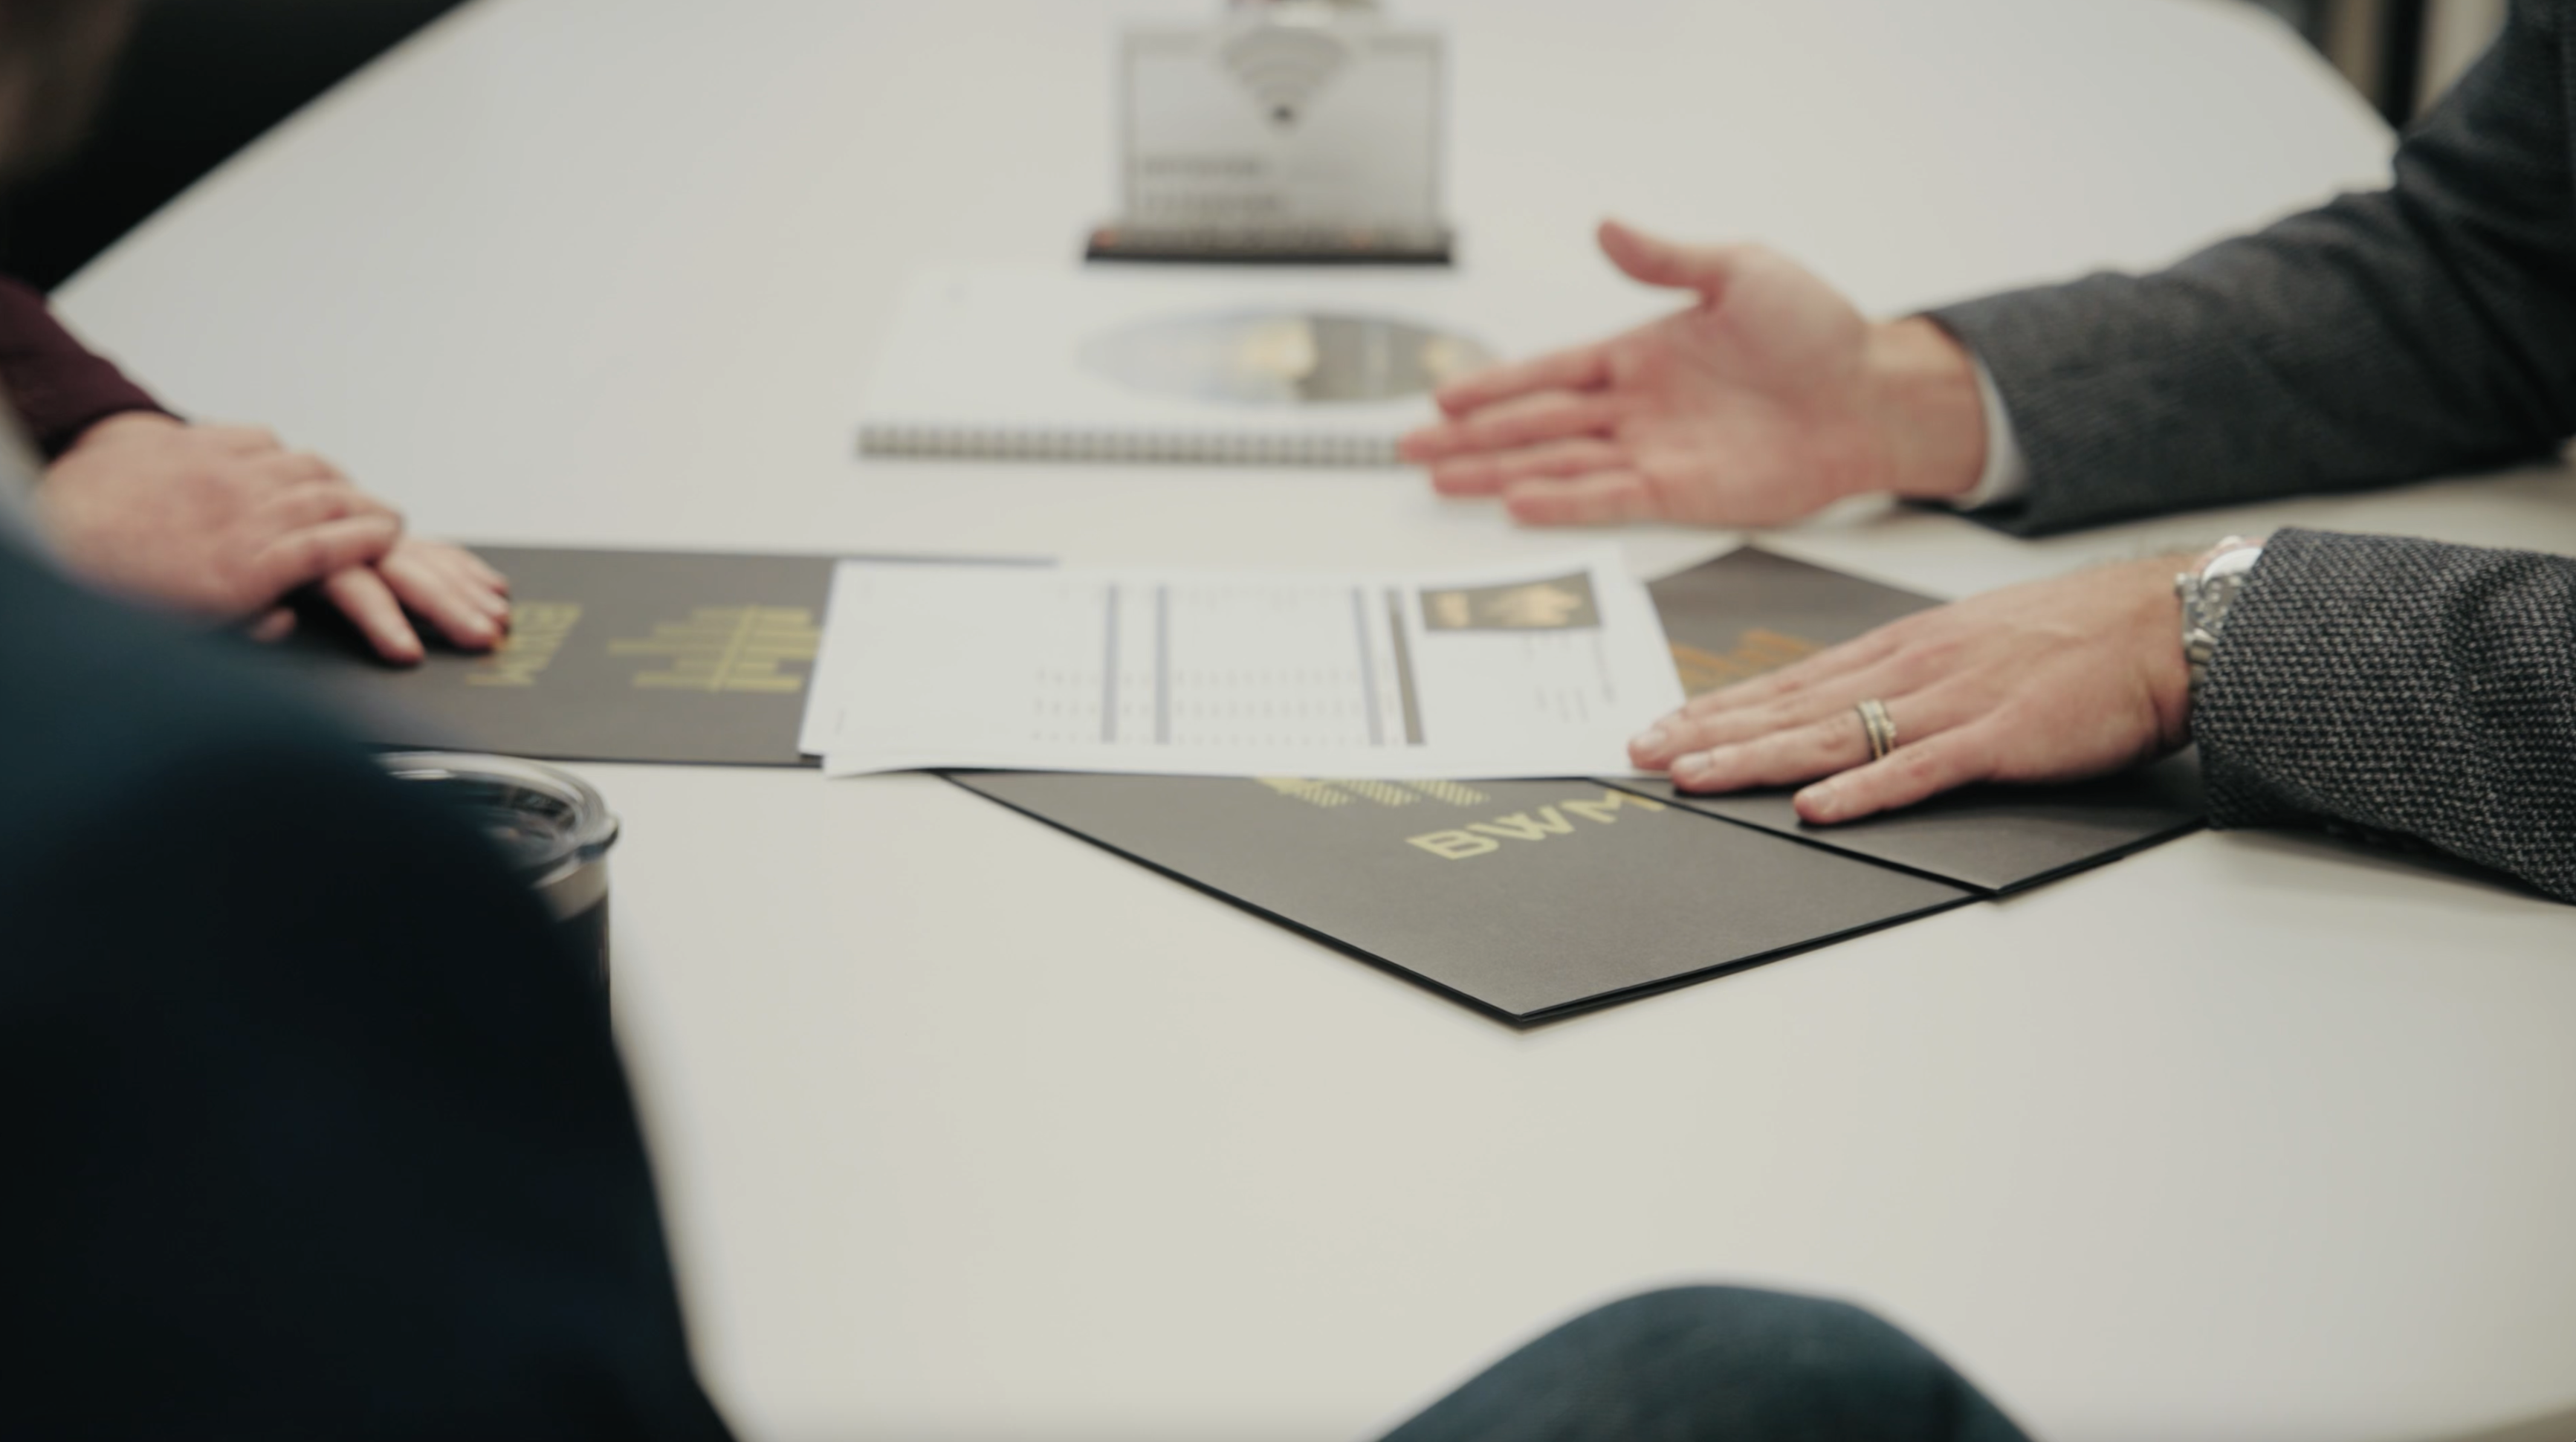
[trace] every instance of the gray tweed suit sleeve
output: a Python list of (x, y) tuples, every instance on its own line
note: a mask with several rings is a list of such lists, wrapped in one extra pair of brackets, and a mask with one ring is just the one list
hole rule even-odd
[(2513, 875), (2562, 900), (2576, 901), (2576, 559), (2407, 539), (2289, 530), (2272, 537), (2232, 610), (2192, 722), (2206, 773), (2213, 822), (2223, 827), (2318, 822), (2409, 838)]
[(2006, 400), (2031, 469), (2027, 496), (1978, 517), (2014, 532), (2039, 533), (2141, 514), (2457, 473), (2548, 453), (2576, 429), (2576, 180), (2571, 179), (2567, 0), (2517, 0), (2500, 43), (2400, 147), (2393, 189), (2348, 197), (2146, 276), (2107, 275), (1970, 302), (1933, 313), (1986, 362)]

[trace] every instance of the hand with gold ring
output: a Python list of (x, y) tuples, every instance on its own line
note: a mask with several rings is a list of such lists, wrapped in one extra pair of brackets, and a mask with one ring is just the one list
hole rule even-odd
[(2169, 557), (2109, 566), (1989, 593), (1911, 616), (1771, 674), (1697, 697), (1630, 743), (1632, 759), (1640, 768), (1663, 770), (1686, 792), (1719, 792), (1798, 785), (1797, 810), (1812, 824), (1846, 821), (1907, 806), (1971, 782), (2062, 782), (2114, 772), (2180, 748), (2188, 740), (2189, 682), (2173, 580), (2189, 558)]

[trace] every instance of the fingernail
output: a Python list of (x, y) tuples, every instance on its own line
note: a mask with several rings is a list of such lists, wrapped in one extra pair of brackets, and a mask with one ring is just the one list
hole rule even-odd
[(1670, 768), (1673, 778), (1690, 785), (1706, 780), (1715, 773), (1714, 757), (1709, 753), (1698, 753), (1677, 759)]
[(1650, 728), (1634, 737), (1629, 744), (1632, 752), (1639, 755), (1659, 754), (1669, 742), (1670, 734), (1659, 725)]
[(1840, 819), (1842, 811), (1840, 789), (1833, 781), (1826, 781), (1807, 788), (1795, 797), (1795, 805), (1808, 820), (1820, 823), (1829, 823)]

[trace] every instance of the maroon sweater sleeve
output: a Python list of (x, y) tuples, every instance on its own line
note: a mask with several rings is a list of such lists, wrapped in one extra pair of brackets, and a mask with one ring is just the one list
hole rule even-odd
[(141, 410), (164, 411), (148, 393), (128, 379), (114, 364), (87, 349), (59, 323), (40, 294), (14, 281), (0, 277), (0, 386), (33, 442), (49, 461), (68, 449), (91, 425), (112, 415)]

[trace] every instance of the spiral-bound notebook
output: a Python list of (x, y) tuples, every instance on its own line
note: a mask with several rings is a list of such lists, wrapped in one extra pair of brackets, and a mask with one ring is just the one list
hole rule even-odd
[(1394, 464), (1397, 438), (1434, 417), (1432, 390), (1501, 356), (1471, 284), (1448, 275), (1183, 274), (1065, 269), (982, 267), (937, 270), (916, 277), (905, 293), (864, 403), (859, 449), (869, 456), (1359, 467)]

